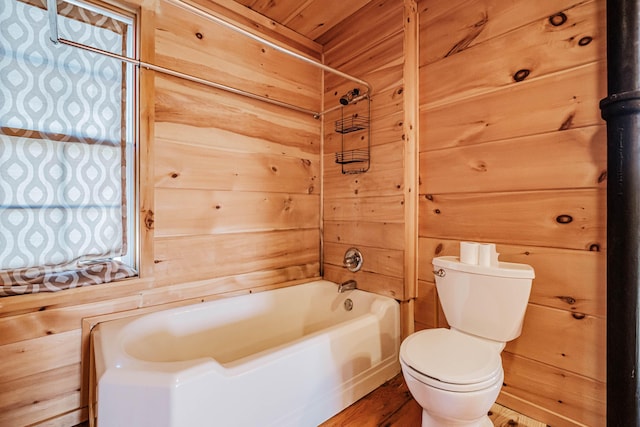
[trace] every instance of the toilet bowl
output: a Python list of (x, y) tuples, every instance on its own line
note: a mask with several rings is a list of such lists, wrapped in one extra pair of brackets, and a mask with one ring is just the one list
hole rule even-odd
[(503, 381), (503, 371), (500, 356), (500, 348), (495, 345), (450, 329), (432, 329), (418, 332), (409, 336), (401, 345), (400, 354), (400, 361), (404, 377), (411, 394), (423, 409), (422, 427), (464, 426), (469, 427), (489, 427), (494, 426), (486, 415), (499, 394)]
[[(504, 379), (501, 354), (507, 342), (516, 338), (520, 335), (534, 275), (533, 268), (529, 265), (498, 262), (494, 247), (490, 247), (488, 261), (481, 265), (461, 261), (459, 257), (444, 256), (433, 259), (434, 272), (439, 299), (450, 329), (441, 328), (424, 330), (409, 335), (402, 343), (400, 349), (400, 361), (404, 377), (412, 396), (423, 408), (422, 427), (489, 427), (493, 425), (487, 414), (499, 395)], [(480, 258), (471, 256), (471, 261)]]

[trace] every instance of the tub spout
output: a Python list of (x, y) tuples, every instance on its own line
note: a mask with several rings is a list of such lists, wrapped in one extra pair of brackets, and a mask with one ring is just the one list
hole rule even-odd
[(357, 282), (354, 280), (348, 280), (339, 285), (338, 290), (339, 293), (342, 293), (348, 290), (358, 289), (357, 288)]

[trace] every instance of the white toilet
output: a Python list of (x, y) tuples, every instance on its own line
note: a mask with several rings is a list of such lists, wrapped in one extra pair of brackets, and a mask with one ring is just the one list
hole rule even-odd
[(468, 427), (493, 426), (487, 414), (497, 398), (503, 383), (503, 372), (500, 354), (507, 342), (516, 338), (520, 335), (535, 270), (529, 265), (500, 262), (496, 260), (489, 265), (477, 265), (464, 263), (457, 257), (446, 256), (433, 259), (438, 296), (451, 329), (438, 328), (420, 331), (410, 335), (403, 342), (400, 349), (400, 361), (405, 380), (414, 398), (423, 408), (422, 427), (463, 426)]

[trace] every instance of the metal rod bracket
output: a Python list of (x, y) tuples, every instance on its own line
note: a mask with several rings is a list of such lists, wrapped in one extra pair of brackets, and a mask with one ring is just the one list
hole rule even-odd
[(50, 30), (50, 39), (54, 44), (58, 44), (59, 42), (58, 24), (57, 19), (58, 15), (57, 4), (57, 0), (47, 0), (47, 5), (49, 22)]

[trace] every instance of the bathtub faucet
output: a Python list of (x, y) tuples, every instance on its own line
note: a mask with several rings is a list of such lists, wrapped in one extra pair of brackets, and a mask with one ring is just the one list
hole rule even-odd
[(348, 280), (339, 285), (338, 290), (339, 293), (342, 293), (348, 290), (352, 290), (357, 289), (357, 282), (354, 280)]

